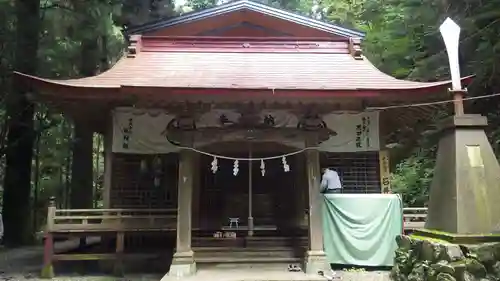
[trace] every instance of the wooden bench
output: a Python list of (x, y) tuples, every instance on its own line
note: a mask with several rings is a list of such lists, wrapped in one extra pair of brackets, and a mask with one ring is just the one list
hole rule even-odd
[[(47, 224), (45, 232), (44, 251), (44, 265), (42, 271), (42, 278), (51, 278), (54, 276), (53, 265), (53, 261), (67, 260), (115, 260), (114, 272), (121, 275), (122, 263), (124, 254), (125, 238), (125, 233), (140, 232), (165, 232), (176, 231), (176, 225), (177, 209), (56, 209), (54, 200), (51, 198), (47, 215)], [(111, 253), (91, 254), (69, 254), (65, 253), (59, 254), (54, 254), (54, 236), (78, 236), (84, 238), (88, 236), (110, 236), (108, 235), (116, 236), (115, 252)]]
[(403, 208), (403, 224), (404, 230), (413, 230), (420, 229), (425, 227), (425, 223), (427, 216), (427, 208), (423, 207), (419, 208)]

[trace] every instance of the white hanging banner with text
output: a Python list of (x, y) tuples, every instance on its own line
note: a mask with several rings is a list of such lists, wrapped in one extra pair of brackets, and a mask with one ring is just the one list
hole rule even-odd
[[(180, 151), (179, 147), (168, 140), (166, 129), (175, 116), (163, 110), (152, 110), (129, 108), (116, 108), (113, 114), (113, 144), (112, 151), (116, 153), (147, 154), (160, 154)], [(366, 112), (355, 114), (337, 113), (324, 115), (322, 118), (328, 128), (338, 133), (320, 144), (320, 150), (327, 152), (344, 152), (375, 151), (379, 150), (379, 112)], [(266, 112), (266, 115), (273, 115), (275, 122), (276, 130), (283, 128), (297, 128), (298, 117), (280, 112)], [(226, 112), (213, 111), (212, 118), (206, 114), (199, 118), (196, 123), (198, 128), (211, 128), (215, 127), (222, 128), (219, 119), (221, 114), (229, 119), (232, 115)], [(195, 140), (194, 146), (198, 147), (207, 143), (227, 140), (230, 135), (222, 134), (222, 136)], [(297, 148), (304, 147), (304, 141), (299, 138), (294, 140), (284, 139), (273, 139), (272, 141), (285, 143), (298, 142), (292, 146)], [(268, 138), (261, 141), (270, 141)]]
[(338, 113), (324, 115), (323, 120), (326, 124), (328, 128), (336, 132), (337, 136), (332, 136), (326, 141), (320, 144), (320, 150), (327, 152), (348, 152), (371, 151), (378, 151), (380, 147), (379, 136), (379, 112), (366, 112), (354, 114)]
[(145, 110), (129, 108), (117, 108), (113, 114), (113, 144), (112, 151), (116, 153), (149, 154), (159, 154), (179, 151), (178, 147), (168, 141), (165, 135), (165, 131), (168, 125), (175, 117), (162, 110)]

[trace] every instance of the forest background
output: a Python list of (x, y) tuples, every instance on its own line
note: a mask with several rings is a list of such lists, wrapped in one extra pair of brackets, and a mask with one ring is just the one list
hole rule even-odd
[[(101, 136), (89, 133), (60, 114), (39, 104), (33, 104), (25, 86), (12, 79), (12, 70), (52, 78), (75, 78), (95, 75), (108, 69), (123, 53), (125, 43), (122, 28), (161, 18), (166, 18), (222, 4), (220, 0), (0, 0), (0, 167), (2, 210), (5, 229), (4, 241), (7, 246), (19, 246), (33, 241), (34, 233), (41, 229), (49, 196), (56, 196), (59, 206), (76, 207), (84, 201), (85, 194), (93, 194), (87, 201), (97, 207), (101, 204), (101, 193), (103, 170), (103, 141)], [(266, 4), (340, 25), (365, 31), (367, 35), (363, 43), (364, 54), (382, 71), (398, 78), (419, 81), (432, 81), (449, 78), (447, 55), (438, 27), (448, 15), (463, 28), (460, 45), (461, 74), (475, 74), (476, 78), (469, 88), (469, 95), (476, 96), (497, 93), (500, 88), (498, 76), (500, 69), (500, 0), (481, 1), (421, 0), (261, 0)], [(402, 128), (391, 158), (393, 192), (402, 193), (406, 206), (422, 206), (426, 204), (435, 161), (436, 139), (422, 133), (416, 137), (412, 128)], [(500, 115), (496, 98), (466, 102), (467, 113), (482, 113), (488, 117), (490, 124), (487, 133), (496, 152), (500, 154)], [(435, 121), (447, 113), (436, 112)], [(428, 124), (430, 133), (434, 124)]]

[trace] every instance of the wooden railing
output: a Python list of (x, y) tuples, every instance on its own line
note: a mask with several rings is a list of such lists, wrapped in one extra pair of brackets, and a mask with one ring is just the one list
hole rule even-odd
[(55, 233), (68, 232), (66, 233), (91, 232), (113, 232), (120, 231), (124, 232), (137, 231), (167, 231), (176, 229), (176, 209), (58, 209), (52, 204), (48, 207), (47, 222), (47, 232)]
[(427, 217), (427, 208), (404, 208), (403, 211), (403, 219), (404, 229), (407, 230), (412, 230), (424, 228), (426, 219)]
[[(177, 209), (57, 209), (55, 205), (55, 199), (51, 198), (48, 209), (44, 246), (44, 266), (42, 272), (42, 277), (46, 278), (50, 278), (54, 276), (52, 262), (58, 260), (90, 260), (115, 259), (115, 271), (121, 272), (123, 255), (124, 257), (125, 234), (131, 232), (171, 231), (176, 229), (177, 217)], [(54, 253), (54, 236), (75, 236), (86, 237), (96, 235), (101, 237), (108, 236), (116, 237), (115, 251), (111, 253), (87, 254), (80, 254)]]
[[(51, 203), (48, 209), (46, 231), (52, 233), (65, 232), (69, 233), (74, 232), (114, 232), (118, 231), (122, 232), (137, 231), (167, 231), (176, 229), (176, 209), (58, 209)], [(427, 216), (427, 208), (403, 208), (403, 220), (405, 229), (419, 229), (424, 227)]]
[[(131, 231), (167, 231), (176, 229), (176, 209), (58, 209), (52, 205), (48, 209), (46, 231), (54, 233), (61, 232), (97, 232), (122, 231), (126, 232)], [(427, 208), (404, 208), (403, 213), (404, 229), (419, 229), (424, 227), (427, 215)]]

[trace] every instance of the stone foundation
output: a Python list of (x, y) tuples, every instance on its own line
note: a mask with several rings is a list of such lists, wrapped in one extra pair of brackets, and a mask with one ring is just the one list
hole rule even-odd
[(177, 278), (187, 277), (196, 274), (196, 264), (194, 260), (194, 253), (191, 251), (187, 252), (182, 253), (176, 252), (173, 257), (172, 263), (170, 267), (169, 271), (165, 276), (169, 276)]
[(391, 277), (393, 281), (421, 281), (425, 280), (438, 281), (493, 281), (500, 280), (500, 242), (482, 243), (472, 245), (460, 244), (454, 244), (441, 240), (412, 236), (399, 235), (396, 240), (399, 248), (396, 250), (395, 263), (391, 273)]
[(330, 266), (327, 261), (325, 253), (322, 251), (307, 251), (306, 254), (304, 261), (303, 270), (304, 268), (305, 273), (310, 274), (317, 274), (321, 271), (322, 272), (329, 272), (330, 270)]

